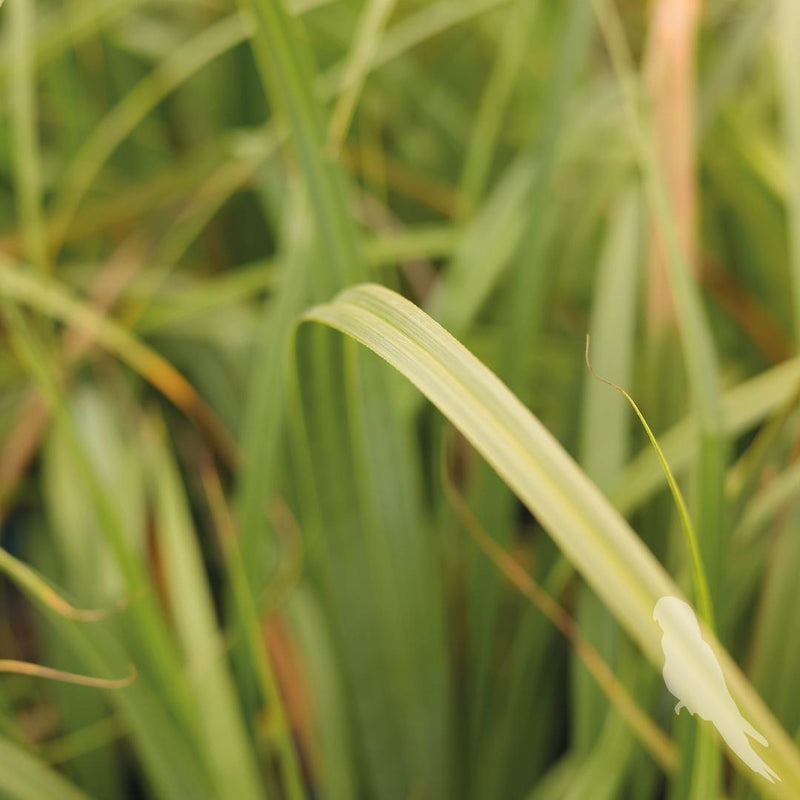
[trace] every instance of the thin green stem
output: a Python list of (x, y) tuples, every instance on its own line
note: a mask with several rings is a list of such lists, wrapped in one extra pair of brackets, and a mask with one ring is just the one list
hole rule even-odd
[(590, 337), (587, 333), (585, 356), (587, 367), (593, 377), (622, 394), (630, 404), (639, 420), (656, 454), (664, 473), (671, 493), (677, 507), (692, 563), (693, 575), (699, 610), (706, 623), (713, 629), (713, 611), (707, 578), (700, 549), (698, 538), (691, 519), (686, 502), (661, 448), (653, 432), (632, 396), (622, 387), (596, 372), (590, 360)]
[(46, 271), (48, 262), (45, 245), (41, 204), (41, 174), (36, 106), (36, 69), (32, 45), (35, 15), (34, 0), (15, 0), (9, 6), (10, 27), (8, 38), (10, 42), (10, 65), (9, 102), (12, 120), (11, 128), (13, 149), (12, 166), (16, 191), (17, 212), (22, 231), (27, 259), (40, 271)]

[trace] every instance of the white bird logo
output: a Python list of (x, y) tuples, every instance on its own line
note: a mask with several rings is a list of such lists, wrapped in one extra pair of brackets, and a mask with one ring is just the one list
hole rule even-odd
[(653, 616), (663, 630), (662, 647), (665, 658), (663, 677), (668, 690), (679, 700), (674, 709), (677, 715), (684, 706), (692, 714), (712, 723), (730, 748), (754, 771), (773, 783), (780, 779), (752, 748), (748, 736), (766, 747), (768, 742), (741, 714), (727, 687), (722, 670), (710, 646), (703, 639), (698, 621), (691, 606), (678, 598), (666, 596), (657, 601)]

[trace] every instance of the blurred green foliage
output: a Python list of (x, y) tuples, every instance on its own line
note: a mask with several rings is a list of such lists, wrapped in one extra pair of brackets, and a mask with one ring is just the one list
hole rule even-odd
[[(618, 623), (622, 615), (590, 590), (534, 515), (454, 429), (459, 389), (444, 417), (395, 371), (339, 333), (299, 321), (304, 311), (355, 284), (375, 281), (402, 293), (447, 329), (510, 387), (629, 521), (683, 591), (695, 600), (690, 559), (659, 463), (624, 399), (590, 377), (584, 362), (584, 336), (591, 331), (594, 368), (626, 387), (641, 405), (689, 499), (711, 592), (715, 633), (792, 739), (800, 737), (799, 515), (800, 235), (800, 7), (794, 0), (632, 3), (597, 0), (7, 0), (0, 8), (0, 547), (0, 656), (102, 679), (138, 674), (127, 688), (85, 687), (24, 675), (0, 674), (0, 796), (17, 800), (263, 798), (538, 800), (753, 797), (764, 787), (725, 765), (715, 733), (683, 715), (676, 719), (659, 673)], [(641, 715), (626, 716), (581, 657), (579, 642), (590, 643)], [(541, 588), (523, 592), (473, 540), (483, 531)], [(413, 325), (408, 336), (422, 364), (442, 343)], [(442, 463), (462, 502), (455, 504), (442, 480)], [(790, 798), (797, 785), (786, 780), (771, 791)], [(73, 609), (111, 611), (89, 621)]]

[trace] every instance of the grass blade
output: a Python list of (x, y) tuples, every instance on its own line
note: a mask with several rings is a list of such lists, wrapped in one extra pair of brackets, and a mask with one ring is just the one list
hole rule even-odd
[(217, 624), (211, 596), (194, 529), (175, 465), (158, 434), (151, 428), (148, 432), (155, 495), (158, 545), (164, 563), (165, 579), (177, 635), (184, 652), (196, 703), (200, 737), (217, 796), (253, 800), (265, 797), (227, 664), (227, 649)]
[[(379, 354), (415, 384), (476, 447), (543, 525), (555, 542), (614, 614), (652, 663), (661, 668), (660, 630), (651, 617), (658, 598), (668, 595), (680, 597), (681, 593), (647, 548), (549, 433), (511, 393), (503, 383), (430, 318), (406, 300), (388, 290), (368, 285), (342, 292), (333, 303), (315, 307), (305, 317), (341, 330)], [(764, 754), (784, 782), (758, 787), (769, 796), (790, 798), (800, 790), (800, 753), (710, 631), (702, 632), (721, 663), (727, 684), (744, 715), (767, 737), (771, 748)], [(699, 669), (696, 677), (714, 697), (712, 676)], [(755, 779), (737, 758), (733, 765)]]
[(30, 753), (20, 746), (4, 738), (0, 738), (0, 790), (8, 800), (91, 800), (88, 796)]
[(11, 5), (8, 11), (10, 22), (9, 38), (11, 42), (9, 57), (12, 70), (9, 91), (9, 104), (12, 114), (12, 130), (14, 153), (12, 160), (19, 220), (24, 237), (26, 256), (39, 270), (46, 270), (47, 260), (44, 244), (41, 205), (41, 184), (36, 103), (36, 75), (33, 54), (33, 37), (35, 14), (35, 0), (20, 0)]
[(778, 0), (775, 8), (779, 78), (782, 91), (782, 105), (784, 138), (788, 159), (788, 189), (787, 196), (791, 284), (794, 318), (795, 347), (800, 349), (800, 87), (797, 77), (800, 72), (800, 6), (791, 0)]

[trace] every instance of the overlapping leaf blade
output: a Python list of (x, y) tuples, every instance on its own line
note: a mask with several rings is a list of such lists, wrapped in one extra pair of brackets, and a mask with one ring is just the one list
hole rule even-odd
[[(682, 596), (678, 588), (637, 536), (555, 440), (497, 377), (423, 312), (398, 295), (381, 287), (366, 285), (342, 292), (332, 303), (314, 308), (305, 316), (339, 329), (379, 354), (417, 386), (472, 443), (528, 507), (654, 665), (661, 667), (660, 630), (651, 618), (656, 601), (662, 596)], [(767, 737), (771, 748), (764, 755), (783, 781), (762, 789), (772, 797), (790, 798), (800, 790), (800, 753), (711, 633), (706, 630), (703, 637), (713, 645), (730, 688), (744, 715)], [(712, 688), (711, 675), (698, 670), (696, 679)], [(734, 758), (735, 767), (747, 771), (740, 761)]]

